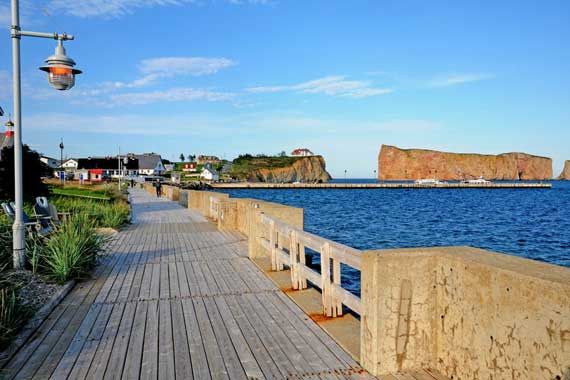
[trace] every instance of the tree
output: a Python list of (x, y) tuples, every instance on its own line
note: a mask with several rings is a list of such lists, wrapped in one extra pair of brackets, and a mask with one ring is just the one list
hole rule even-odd
[(194, 162), (196, 158), (196, 155), (190, 154), (188, 155), (188, 159), (190, 162)]
[(280, 157), (286, 157), (287, 155), (286, 151), (281, 151), (279, 154)]
[(184, 162), (185, 158), (184, 154), (181, 153), (179, 157), (181, 162)]
[[(33, 201), (36, 196), (46, 196), (49, 192), (47, 186), (42, 182), (42, 177), (51, 176), (51, 170), (47, 165), (40, 161), (40, 156), (37, 152), (32, 150), (26, 145), (24, 145), (22, 154), (23, 162), (23, 183), (24, 199)], [(14, 200), (14, 149), (12, 147), (2, 149), (0, 164), (0, 199), (7, 200)]]

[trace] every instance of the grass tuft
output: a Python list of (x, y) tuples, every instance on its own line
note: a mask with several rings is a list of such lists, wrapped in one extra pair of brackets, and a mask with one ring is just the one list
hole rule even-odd
[(48, 276), (58, 283), (62, 284), (69, 280), (85, 278), (91, 268), (95, 265), (97, 257), (97, 253), (103, 246), (105, 239), (100, 235), (95, 232), (95, 222), (84, 214), (78, 214), (73, 216), (65, 223), (58, 227), (57, 232), (52, 235), (48, 240), (41, 256), (41, 261), (40, 265), (45, 269)]

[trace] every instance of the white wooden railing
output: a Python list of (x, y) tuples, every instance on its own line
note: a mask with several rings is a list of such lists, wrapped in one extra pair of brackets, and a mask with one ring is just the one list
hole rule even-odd
[[(361, 299), (345, 289), (341, 287), (341, 263), (360, 271), (361, 269), (362, 255), (361, 251), (323, 238), (296, 228), (264, 213), (259, 213), (260, 222), (268, 228), (268, 236), (259, 236), (259, 242), (270, 253), (272, 270), (278, 271), (283, 270), (285, 265), (290, 267), (292, 288), (296, 290), (305, 289), (308, 281), (322, 290), (323, 314), (330, 317), (341, 316), (343, 304), (356, 313), (360, 315), (362, 311)], [(316, 272), (305, 264), (305, 247), (320, 253), (321, 273)]]
[(217, 221), (218, 217), (218, 212), (220, 205), (220, 200), (218, 197), (210, 196), (209, 199), (209, 216), (213, 221)]

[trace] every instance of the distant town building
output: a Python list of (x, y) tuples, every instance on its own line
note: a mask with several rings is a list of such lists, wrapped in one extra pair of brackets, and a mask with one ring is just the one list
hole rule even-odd
[(183, 163), (182, 167), (182, 171), (185, 172), (196, 172), (197, 170), (197, 163), (195, 162), (191, 162), (189, 163)]
[(174, 164), (164, 164), (164, 167), (167, 172), (172, 171), (174, 170), (175, 166)]
[(45, 156), (41, 156), (40, 159), (40, 161), (44, 163), (49, 167), (52, 169), (58, 168), (60, 165), (60, 164), (59, 160)]
[(208, 181), (219, 181), (219, 174), (213, 169), (209, 167), (205, 167), (202, 171), (200, 175), (201, 178)]
[(207, 163), (213, 164), (217, 164), (221, 162), (221, 160), (216, 156), (199, 155), (197, 158), (197, 164), (203, 165)]
[(117, 157), (91, 157), (87, 158), (82, 158), (78, 159), (77, 171), (74, 177), (93, 182), (98, 182), (109, 179), (130, 176), (136, 176), (139, 171), (139, 163), (137, 159), (133, 157), (128, 157), (127, 161), (121, 164), (121, 172), (119, 169), (119, 162)]
[(62, 167), (66, 170), (76, 170), (78, 166), (78, 160), (74, 158), (70, 158), (66, 160), (65, 159), (62, 165)]
[(300, 148), (296, 149), (291, 152), (291, 156), (313, 156), (314, 154), (313, 152), (306, 148)]
[(129, 157), (135, 157), (138, 161), (138, 175), (159, 175), (163, 174), (166, 170), (162, 162), (161, 155), (154, 153), (145, 153), (140, 155), (134, 154), (129, 154)]

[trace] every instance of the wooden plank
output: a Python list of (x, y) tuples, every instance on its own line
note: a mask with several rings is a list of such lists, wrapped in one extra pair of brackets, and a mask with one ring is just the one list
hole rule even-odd
[[(158, 329), (159, 317), (158, 300), (152, 300), (148, 302), (144, 340), (144, 346), (140, 374), (140, 379), (157, 379), (158, 373)], [(154, 267), (158, 267), (155, 263)], [(153, 269), (153, 275), (154, 273), (154, 268)]]
[(69, 376), (70, 379), (84, 379), (88, 372), (104, 332), (105, 327), (111, 314), (113, 308), (113, 304), (102, 304), (101, 310), (89, 335), (85, 343), (82, 348), (80, 355), (79, 355)]
[(136, 304), (132, 303), (126, 303), (124, 311), (111, 352), (109, 362), (105, 374), (105, 378), (112, 379), (119, 379), (122, 377), (122, 373), (127, 354), (136, 308)]
[(140, 375), (146, 324), (148, 306), (147, 302), (138, 302), (136, 305), (136, 312), (135, 312), (131, 336), (129, 343), (122, 376), (123, 379), (138, 379)]
[(170, 303), (172, 318), (172, 323), (174, 346), (175, 377), (179, 379), (193, 379), (190, 354), (182, 305), (180, 300), (171, 300)]
[(94, 357), (90, 368), (86, 378), (89, 379), (101, 379), (105, 374), (106, 369), (111, 353), (112, 348), (116, 337), (125, 307), (124, 302), (119, 304), (114, 304), (112, 312)]
[[(158, 375), (159, 379), (175, 379), (174, 345), (172, 327), (172, 319), (170, 307), (170, 301), (162, 299), (159, 302), (159, 357), (159, 368)], [(168, 269), (168, 264), (161, 264), (162, 267)]]
[(193, 299), (192, 301), (197, 318), (202, 337), (202, 341), (208, 362), (211, 376), (213, 380), (222, 379), (229, 379), (228, 372), (226, 368), (218, 345), (203, 301), (202, 299)]
[(92, 304), (90, 309), (74, 337), (66, 352), (64, 353), (63, 357), (59, 362), (55, 370), (52, 375), (53, 378), (66, 378), (71, 371), (76, 360), (79, 355), (96, 320), (102, 307), (102, 304)]
[[(208, 297), (203, 300), (211, 324), (215, 335), (216, 343), (220, 349), (228, 375), (230, 379), (247, 379), (246, 373), (244, 369), (223, 322), (220, 314), (217, 308), (214, 298), (210, 298)], [(232, 316), (225, 316), (229, 320)]]
[(192, 371), (195, 379), (211, 379), (205, 348), (202, 342), (201, 333), (192, 299), (181, 299), (185, 323), (190, 355)]

